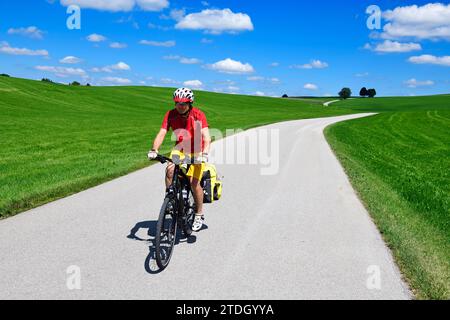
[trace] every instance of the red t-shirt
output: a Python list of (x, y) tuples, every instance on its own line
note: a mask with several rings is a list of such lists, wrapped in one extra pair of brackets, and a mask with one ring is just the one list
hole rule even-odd
[(162, 128), (168, 130), (172, 129), (177, 137), (176, 145), (183, 151), (188, 154), (191, 153), (198, 153), (203, 151), (204, 147), (204, 142), (201, 130), (208, 127), (207, 119), (204, 113), (198, 109), (192, 108), (187, 118), (180, 115), (176, 109), (174, 109), (166, 113), (162, 124)]

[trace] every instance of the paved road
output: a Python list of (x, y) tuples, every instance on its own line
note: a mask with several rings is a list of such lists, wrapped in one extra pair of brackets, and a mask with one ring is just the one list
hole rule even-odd
[[(233, 142), (259, 134), (262, 138), (266, 132), (278, 132), (280, 140), (279, 152), (282, 156), (278, 167), (263, 158), (258, 159), (264, 165), (217, 165), (224, 177), (224, 196), (221, 201), (206, 207), (207, 227), (194, 237), (177, 245), (170, 265), (165, 271), (158, 273), (152, 244), (158, 212), (163, 199), (163, 165), (156, 165), (0, 222), (0, 299), (283, 299), (407, 299), (412, 297), (379, 233), (351, 187), (344, 172), (325, 140), (322, 131), (328, 124), (365, 115), (359, 115), (286, 122), (248, 131), (217, 142), (214, 146), (213, 156), (220, 161), (220, 150), (232, 160)], [(77, 287), (76, 276), (79, 270), (81, 290), (69, 290), (67, 285)], [(276, 175), (261, 175), (272, 171)]]

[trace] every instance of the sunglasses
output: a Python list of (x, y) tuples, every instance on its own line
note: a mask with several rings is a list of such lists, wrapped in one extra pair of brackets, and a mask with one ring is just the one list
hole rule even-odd
[(177, 106), (185, 107), (190, 105), (187, 103), (175, 103), (176, 107)]

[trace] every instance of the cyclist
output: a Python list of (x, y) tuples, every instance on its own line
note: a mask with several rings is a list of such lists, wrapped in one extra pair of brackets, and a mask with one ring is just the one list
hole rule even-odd
[[(154, 141), (152, 150), (148, 154), (149, 159), (153, 160), (157, 157), (159, 148), (161, 146), (168, 131), (172, 129), (176, 137), (176, 145), (171, 153), (170, 158), (177, 161), (187, 155), (193, 159), (193, 164), (190, 165), (187, 175), (190, 179), (191, 187), (195, 202), (195, 217), (192, 230), (196, 232), (201, 230), (204, 222), (203, 207), (203, 190), (200, 184), (202, 179), (205, 163), (208, 163), (208, 156), (211, 140), (209, 132), (207, 119), (203, 112), (193, 106), (195, 99), (193, 91), (187, 88), (179, 88), (174, 93), (173, 97), (175, 104), (175, 108), (167, 112), (164, 118), (161, 129)], [(166, 190), (171, 185), (175, 166), (173, 163), (169, 163), (166, 170)]]

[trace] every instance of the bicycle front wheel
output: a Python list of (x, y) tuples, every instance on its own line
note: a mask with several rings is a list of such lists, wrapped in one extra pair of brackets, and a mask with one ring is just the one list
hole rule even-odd
[(158, 266), (161, 270), (165, 269), (168, 265), (172, 256), (176, 239), (177, 227), (176, 204), (173, 199), (166, 198), (162, 206), (159, 217), (156, 230), (155, 244), (156, 250), (156, 261)]

